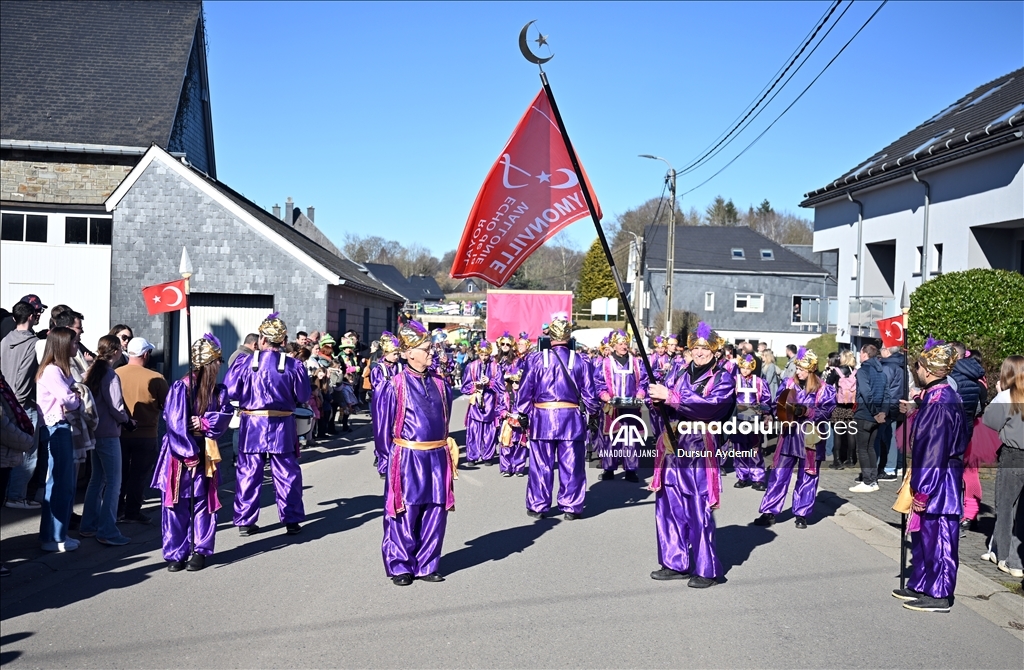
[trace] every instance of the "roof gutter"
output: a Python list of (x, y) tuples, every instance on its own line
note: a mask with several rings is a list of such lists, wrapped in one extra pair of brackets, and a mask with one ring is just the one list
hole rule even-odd
[(861, 292), (862, 271), (863, 263), (862, 243), (863, 221), (863, 213), (864, 209), (862, 201), (852, 198), (852, 191), (846, 191), (847, 199), (858, 206), (857, 252), (856, 258), (857, 268), (856, 294), (859, 298)]
[(923, 216), (923, 230), (921, 260), (921, 271), (922, 283), (926, 282), (928, 278), (929, 267), (928, 262), (928, 251), (930, 195), (930, 185), (927, 181), (920, 179), (916, 170), (912, 174), (914, 181), (923, 185), (925, 189)]
[(0, 149), (22, 150), (67, 153), (77, 153), (134, 156), (143, 156), (150, 147), (141, 147), (110, 145), (50, 142), (25, 140), (3, 139), (0, 142)]

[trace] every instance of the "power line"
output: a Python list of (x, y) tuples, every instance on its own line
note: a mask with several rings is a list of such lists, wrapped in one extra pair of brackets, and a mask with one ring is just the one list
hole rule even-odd
[(740, 134), (756, 120), (785, 88), (819, 48), (853, 5), (853, 0), (850, 2), (817, 43), (786, 80), (771, 96), (766, 104), (759, 109), (753, 117), (743, 123), (737, 134), (723, 143), (718, 148), (695, 164), (681, 172), (683, 174), (692, 172), (705, 164), (727, 148), (730, 144), (738, 138)]
[(840, 4), (840, 0), (836, 0), (823, 17), (818, 21), (811, 34), (803, 43), (796, 54), (789, 61), (768, 88), (764, 91), (759, 100), (748, 110), (739, 123), (734, 123), (731, 129), (715, 146), (709, 149), (701, 156), (679, 170), (677, 174), (688, 171), (706, 158), (709, 154), (720, 146), (727, 139), (734, 134), (743, 123), (764, 100), (795, 63), (828, 21)]
[(839, 51), (825, 66), (819, 73), (787, 107), (749, 144), (738, 154), (720, 169), (698, 185), (682, 194), (684, 196), (702, 187), (720, 174), (758, 142), (806, 93), (864, 29), (887, 3), (889, 0), (884, 0)]

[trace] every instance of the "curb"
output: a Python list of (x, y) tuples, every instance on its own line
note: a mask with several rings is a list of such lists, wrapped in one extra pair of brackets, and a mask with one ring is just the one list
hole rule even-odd
[[(958, 567), (955, 601), (962, 604), (998, 626), (1020, 640), (1024, 640), (1024, 601), (1001, 584), (964, 565)], [(848, 532), (863, 540), (881, 553), (898, 562), (900, 555), (900, 531), (851, 503), (844, 501), (831, 492), (824, 492), (819, 500), (836, 513), (828, 518)]]

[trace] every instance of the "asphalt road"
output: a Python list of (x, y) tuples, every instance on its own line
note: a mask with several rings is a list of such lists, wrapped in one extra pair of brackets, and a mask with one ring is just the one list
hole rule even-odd
[[(155, 529), (136, 531), (132, 545), (111, 550), (86, 539), (78, 552), (20, 560), (2, 586), (0, 660), (6, 667), (129, 668), (186, 667), (820, 667), (1021, 668), (1024, 657), (1020, 640), (959, 603), (949, 615), (913, 613), (889, 595), (896, 585), (896, 563), (832, 521), (823, 505), (807, 530), (796, 530), (788, 513), (771, 530), (752, 526), (760, 499), (758, 492), (732, 489), (733, 478), (726, 479), (722, 509), (716, 513), (719, 549), (727, 581), (707, 590), (688, 589), (684, 581), (654, 582), (647, 575), (657, 568), (652, 493), (620, 479), (603, 483), (592, 468), (584, 519), (568, 522), (558, 517), (535, 521), (524, 514), (525, 478), (500, 478), (497, 466), (464, 468), (456, 485), (457, 510), (449, 519), (441, 568), (448, 581), (396, 587), (384, 575), (380, 554), (383, 483), (372, 468), (372, 443), (349, 440), (304, 455), (306, 522), (301, 535), (288, 538), (278, 523), (269, 487), (265, 487), (260, 536), (239, 539), (225, 508), (214, 559), (202, 573), (167, 573)], [(461, 422), (466, 404), (459, 400), (453, 421)], [(9, 534), (21, 525), (4, 523), (6, 553)]]

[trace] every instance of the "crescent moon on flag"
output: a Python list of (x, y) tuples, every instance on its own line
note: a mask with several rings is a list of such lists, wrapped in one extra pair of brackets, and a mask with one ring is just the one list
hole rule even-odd
[(896, 339), (902, 342), (904, 339), (904, 333), (903, 324), (898, 321), (894, 321), (891, 325), (899, 328), (899, 335)]
[(567, 189), (575, 187), (580, 183), (574, 171), (566, 168), (560, 168), (556, 170), (563, 173), (567, 176), (567, 180), (565, 183), (556, 185), (552, 184), (551, 189)]
[(183, 295), (181, 290), (175, 286), (169, 286), (164, 288), (161, 292), (162, 293), (169, 291), (172, 291), (176, 296), (176, 301), (172, 303), (164, 303), (168, 307), (175, 307), (181, 304), (183, 299)]
[(527, 32), (529, 28), (536, 21), (534, 20), (527, 23), (523, 28), (519, 37), (519, 47), (524, 57), (530, 62), (536, 64), (541, 65), (549, 61), (553, 58), (553, 53), (550, 57), (542, 58), (537, 56), (531, 51), (527, 41)]

